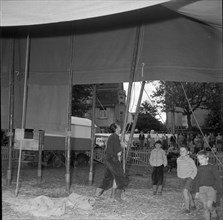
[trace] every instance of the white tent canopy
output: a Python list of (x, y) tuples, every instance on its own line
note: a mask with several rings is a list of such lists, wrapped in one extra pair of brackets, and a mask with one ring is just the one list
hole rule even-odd
[(168, 1), (169, 0), (142, 0), (138, 1), (126, 0), (93, 0), (95, 1), (89, 0), (55, 0), (36, 0), (32, 1), (22, 0), (3, 0), (1, 3), (1, 15), (0, 26), (12, 26), (31, 25), (52, 23), (85, 19), (108, 15), (134, 10), (158, 4)]
[(166, 2), (164, 5), (169, 8), (183, 14), (202, 21), (217, 28), (222, 28), (222, 0), (171, 0), (173, 1), (165, 0), (123, 0), (93, 0), (77, 0), (73, 1), (61, 0), (36, 0), (32, 1), (22, 0), (1, 0), (0, 15), (0, 26), (14, 26), (31, 25), (52, 23), (85, 19), (102, 16), (120, 13), (138, 9)]

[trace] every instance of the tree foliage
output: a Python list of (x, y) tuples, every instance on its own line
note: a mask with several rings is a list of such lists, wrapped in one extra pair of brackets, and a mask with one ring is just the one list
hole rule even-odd
[(157, 116), (158, 114), (157, 108), (149, 103), (149, 101), (145, 100), (141, 105), (140, 113), (143, 114), (148, 114), (148, 113), (153, 117)]
[(157, 111), (156, 107), (152, 106), (147, 100), (141, 104), (141, 108), (139, 113), (137, 122), (136, 127), (139, 131), (144, 130), (142, 131), (147, 132), (153, 130), (154, 130), (158, 131), (163, 130), (163, 124), (155, 117), (158, 115), (158, 111)]
[(191, 118), (192, 112), (198, 109), (208, 109), (213, 103), (213, 98), (215, 95), (216, 84), (212, 83), (208, 83), (186, 82), (168, 82), (160, 81), (160, 84), (156, 88), (156, 90), (151, 97), (155, 98), (157, 105), (164, 111), (173, 111), (177, 112), (175, 107), (179, 107), (182, 109), (182, 113), (187, 116), (188, 128), (191, 129)]
[(88, 101), (91, 100), (92, 94), (92, 89), (90, 85), (74, 85), (72, 89), (72, 116), (83, 117), (84, 117), (85, 113), (89, 112), (88, 111), (89, 106)]
[(204, 128), (209, 130), (221, 132), (223, 129), (223, 83), (219, 83), (215, 85), (214, 92), (215, 97), (209, 101), (209, 106), (208, 106), (210, 111), (207, 118), (206, 117)]

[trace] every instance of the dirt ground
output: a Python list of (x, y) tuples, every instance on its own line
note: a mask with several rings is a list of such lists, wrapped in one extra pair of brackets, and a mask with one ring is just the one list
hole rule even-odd
[[(75, 208), (66, 208), (66, 211), (64, 215), (57, 217), (46, 218), (42, 217), (36, 217), (27, 212), (17, 212), (8, 201), (18, 200), (19, 198), (26, 199), (34, 198), (43, 195), (55, 200), (66, 197), (70, 194), (66, 192), (65, 181), (65, 168), (54, 169), (44, 168), (43, 171), (42, 183), (37, 185), (37, 168), (25, 168), (21, 169), (20, 176), (19, 193), (17, 197), (15, 195), (17, 169), (13, 169), (12, 185), (8, 187), (6, 184), (6, 169), (2, 169), (2, 220), (9, 220), (19, 219), (28, 220), (53, 219), (68, 220), (72, 219), (79, 220), (142, 220), (150, 220), (202, 220), (202, 209), (201, 205), (198, 201), (196, 202), (197, 208), (196, 210), (187, 215), (180, 214), (184, 207), (183, 199), (181, 191), (179, 187), (179, 182), (176, 176), (176, 170), (173, 170), (171, 173), (165, 172), (165, 184), (162, 196), (154, 196), (152, 195), (150, 170), (145, 168), (127, 167), (127, 173), (129, 176), (129, 184), (123, 196), (123, 203), (118, 203), (110, 198), (111, 191), (106, 191), (101, 199), (96, 199), (92, 209), (90, 210), (83, 210)], [(102, 164), (96, 163), (98, 164), (94, 164), (94, 181), (91, 186), (88, 181), (89, 175), (89, 166), (82, 166), (71, 169), (71, 182), (70, 193), (76, 193), (83, 196), (89, 197), (94, 197), (95, 189), (100, 182), (103, 176), (104, 168)], [(222, 209), (218, 208), (219, 215), (223, 216)]]

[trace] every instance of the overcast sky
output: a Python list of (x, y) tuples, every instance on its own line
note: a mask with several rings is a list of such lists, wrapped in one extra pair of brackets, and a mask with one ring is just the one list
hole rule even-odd
[[(141, 82), (135, 82), (132, 87), (132, 95), (131, 100), (130, 107), (129, 111), (131, 112), (135, 112), (136, 108), (136, 107), (138, 100), (139, 95), (141, 86)], [(154, 82), (146, 83), (145, 86), (142, 98), (142, 103), (146, 100), (148, 100), (150, 102), (151, 99), (152, 101), (151, 95), (155, 90), (155, 86), (157, 82), (155, 80)], [(159, 111), (159, 112), (161, 115), (162, 119), (161, 119), (157, 117), (160, 121), (166, 121), (166, 114)], [(126, 92), (126, 96), (128, 92), (128, 83), (124, 83), (124, 88)]]

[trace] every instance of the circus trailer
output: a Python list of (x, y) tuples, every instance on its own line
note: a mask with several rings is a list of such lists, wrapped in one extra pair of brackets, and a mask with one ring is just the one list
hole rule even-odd
[[(86, 118), (74, 117), (72, 115), (71, 122), (71, 165), (88, 164), (91, 147), (91, 120)], [(43, 149), (42, 157), (42, 161), (43, 165), (53, 167), (60, 167), (65, 166), (65, 146), (66, 132), (46, 131), (45, 130)], [(29, 135), (35, 131), (31, 129), (25, 129), (25, 140), (27, 146), (22, 147), (24, 153), (23, 160), (28, 162), (29, 160), (31, 165), (34, 165), (38, 160), (38, 141), (34, 139), (33, 135)], [(14, 148), (18, 150), (20, 146), (18, 141), (16, 139)], [(31, 145), (28, 143), (32, 143)]]
[[(72, 116), (71, 121), (71, 161), (72, 165), (79, 164), (87, 164), (89, 160), (89, 158), (91, 147), (91, 123), (92, 123), (90, 119), (77, 117)], [(45, 157), (44, 158), (46, 162), (47, 160), (47, 164), (52, 164), (54, 167), (63, 166), (65, 162), (65, 134), (64, 134), (60, 132), (54, 132), (46, 131), (45, 136), (44, 153)]]

